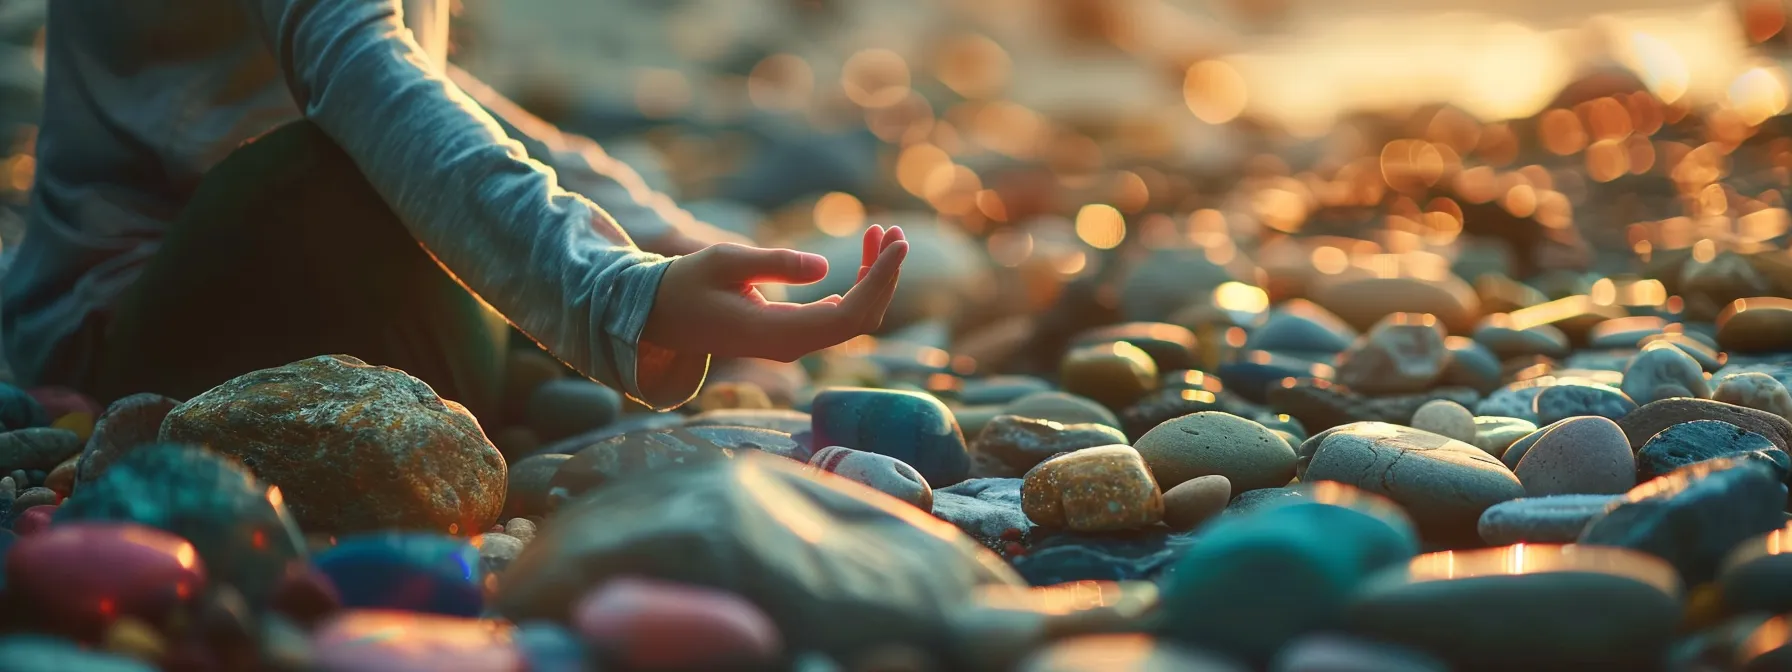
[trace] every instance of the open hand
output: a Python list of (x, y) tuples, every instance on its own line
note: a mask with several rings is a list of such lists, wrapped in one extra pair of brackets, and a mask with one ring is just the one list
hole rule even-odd
[(770, 301), (756, 288), (757, 284), (807, 285), (823, 280), (829, 270), (825, 257), (786, 249), (764, 249), (732, 243), (716, 244), (673, 261), (663, 277), (642, 338), (655, 346), (679, 352), (705, 353), (721, 357), (755, 357), (787, 362), (878, 329), (897, 286), (900, 267), (909, 247), (900, 228), (874, 226), (865, 232), (859, 277), (851, 291), (806, 304)]

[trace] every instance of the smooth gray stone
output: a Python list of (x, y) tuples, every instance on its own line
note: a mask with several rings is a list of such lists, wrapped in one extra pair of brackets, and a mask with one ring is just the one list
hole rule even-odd
[(1487, 509), (1478, 521), (1478, 532), (1488, 545), (1499, 546), (1521, 543), (1573, 543), (1592, 520), (1601, 516), (1613, 505), (1624, 498), (1620, 495), (1554, 495), (1556, 496), (1521, 498), (1499, 503)]

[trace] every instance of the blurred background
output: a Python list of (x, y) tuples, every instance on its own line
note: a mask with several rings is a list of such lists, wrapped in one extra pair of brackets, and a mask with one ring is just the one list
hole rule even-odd
[[(1210, 326), (1185, 297), (1226, 312), (1306, 294), (1308, 284), (1367, 274), (1472, 284), (1486, 276), (1561, 275), (1564, 296), (1601, 277), (1613, 301), (1685, 301), (1673, 279), (1649, 281), (1651, 264), (1735, 252), (1780, 281), (1791, 143), (1780, 126), (1788, 99), (1786, 3), (1778, 0), (463, 0), (456, 2), (452, 59), (545, 119), (596, 140), (701, 219), (769, 245), (788, 245), (850, 260), (865, 223), (902, 224), (918, 242), (889, 326), (913, 340), (1021, 370), (1037, 341), (1122, 318)], [(31, 176), (44, 0), (0, 1), (0, 226), (0, 246), (14, 248)], [(838, 291), (850, 278), (836, 276), (796, 298)]]

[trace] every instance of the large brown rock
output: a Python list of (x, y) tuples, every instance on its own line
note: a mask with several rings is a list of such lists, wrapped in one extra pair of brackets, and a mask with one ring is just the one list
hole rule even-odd
[(162, 441), (202, 444), (239, 459), (264, 480), (280, 488), (290, 509), (307, 532), (336, 534), (397, 528), (469, 535), (481, 533), (496, 521), (506, 496), (506, 463), (474, 418), (459, 403), (439, 398), (427, 384), (396, 369), (368, 365), (352, 357), (331, 354), (245, 374), (187, 401), (170, 412), (161, 429)]

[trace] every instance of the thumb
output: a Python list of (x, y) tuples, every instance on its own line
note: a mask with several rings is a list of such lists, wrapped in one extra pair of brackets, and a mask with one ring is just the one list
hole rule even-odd
[(728, 282), (747, 284), (779, 284), (802, 285), (818, 282), (827, 275), (828, 264), (825, 258), (818, 255), (786, 249), (759, 248), (729, 243), (713, 245), (708, 251), (713, 253), (712, 269), (718, 279)]

